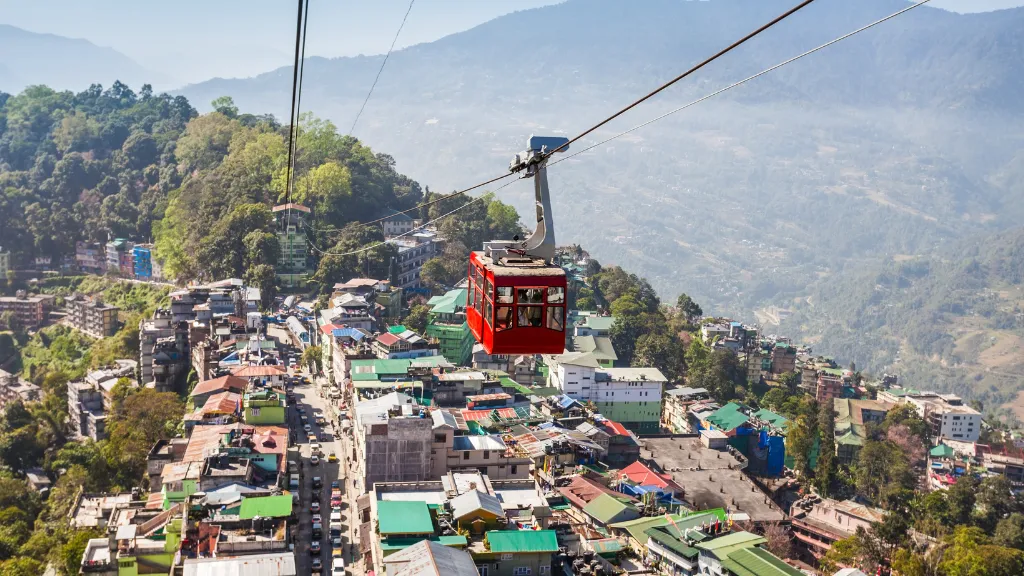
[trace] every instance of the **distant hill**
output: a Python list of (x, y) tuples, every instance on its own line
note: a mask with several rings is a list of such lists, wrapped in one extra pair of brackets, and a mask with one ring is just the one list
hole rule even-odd
[[(965, 241), (1018, 226), (1024, 212), (1024, 98), (1024, 9), (962, 15), (925, 6), (724, 95), (552, 168), (550, 176), (558, 241), (582, 243), (601, 261), (627, 263), (669, 298), (686, 290), (710, 312), (751, 317), (767, 304), (784, 307), (811, 294), (823, 278), (844, 279), (899, 258), (948, 253)], [(390, 150), (401, 170), (436, 190), (451, 190), (499, 174), (530, 134), (574, 134), (792, 6), (789, 0), (642, 1), (570, 0), (562, 4), (507, 15), (470, 30), (393, 54), (355, 133), (376, 148)], [(585, 140), (595, 142), (909, 5), (901, 0), (859, 0), (855, 2), (819, 2)], [(382, 60), (378, 57), (309, 60), (301, 105), (348, 128)], [(291, 72), (286, 67), (248, 80), (214, 80), (181, 91), (200, 106), (221, 95), (231, 95), (242, 108), (287, 115)], [(520, 183), (501, 194), (528, 215), (533, 192)], [(873, 340), (877, 328), (865, 325), (862, 340)]]
[[(878, 265), (827, 275), (805, 295), (793, 300), (792, 313), (782, 324), (782, 331), (808, 336), (817, 348), (847, 359), (856, 359), (859, 369), (894, 371), (917, 388), (940, 388), (983, 400), (991, 408), (1013, 400), (1024, 387), (1024, 227), (968, 240), (954, 248), (935, 255), (919, 257), (902, 256)], [(1015, 408), (1024, 420), (1024, 402)]]
[(159, 85), (166, 84), (168, 80), (166, 76), (146, 69), (123, 54), (112, 49), (101, 47), (81, 39), (75, 39), (49, 34), (40, 34), (7, 25), (0, 25), (0, 53), (5, 55), (0, 67), (0, 91), (16, 94), (29, 85), (44, 84), (56, 89), (81, 90), (96, 82), (108, 86), (116, 80), (137, 87), (144, 83)]

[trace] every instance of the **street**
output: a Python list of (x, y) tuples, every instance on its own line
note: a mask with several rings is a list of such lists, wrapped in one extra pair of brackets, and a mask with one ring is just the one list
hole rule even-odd
[[(317, 556), (310, 553), (312, 539), (312, 516), (311, 506), (314, 492), (319, 492), (323, 530), (320, 538), (321, 550), (319, 556), (323, 564), (322, 574), (330, 574), (332, 557), (329, 524), (331, 512), (331, 483), (341, 478), (341, 487), (343, 496), (342, 513), (342, 549), (348, 574), (362, 574), (361, 566), (352, 564), (353, 557), (350, 543), (358, 543), (354, 537), (356, 526), (352, 515), (355, 508), (355, 496), (347, 473), (346, 456), (351, 448), (334, 438), (334, 412), (329, 405), (329, 401), (320, 395), (318, 386), (308, 374), (302, 373), (310, 380), (310, 384), (297, 383), (293, 390), (295, 398), (293, 405), (289, 410), (289, 430), (295, 436), (301, 459), (300, 505), (297, 515), (299, 521), (295, 549), (297, 574), (307, 575), (312, 573), (312, 559)], [(322, 458), (317, 466), (311, 464), (310, 434), (315, 434), (320, 440)], [(303, 409), (311, 427), (311, 432), (305, 432), (298, 409)], [(322, 427), (316, 424), (315, 415), (322, 412), (327, 423)], [(313, 478), (319, 476), (322, 480), (322, 487), (316, 491), (313, 487)], [(336, 462), (327, 462), (327, 456), (332, 453), (338, 457)]]

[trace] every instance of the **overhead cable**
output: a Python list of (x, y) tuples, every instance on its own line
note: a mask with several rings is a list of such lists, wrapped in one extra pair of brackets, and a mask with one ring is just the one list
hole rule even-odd
[[(736, 48), (813, 2), (815, 0), (804, 0), (797, 5), (710, 57), (619, 111), (574, 137), (565, 144), (549, 152), (548, 155), (555, 153), (604, 125), (674, 84), (683, 79)], [(404, 214), (462, 194), (508, 177), (511, 174), (504, 174), (473, 186), (442, 196), (430, 201), (396, 213), (380, 219), (365, 223), (371, 224), (380, 222), (397, 214)], [(327, 229), (323, 228), (314, 231), (325, 232), (334, 232), (340, 230), (340, 228)], [(410, 2), (409, 11), (412, 6), (414, 0)], [(386, 56), (384, 64), (388, 60)]]
[(397, 31), (372, 84), (347, 134), (351, 136), (369, 100), (398, 39), (414, 4), (416, 0), (410, 0), (408, 8)]
[[(504, 184), (496, 189), (470, 200), (454, 209), (431, 220), (423, 223), (409, 231), (395, 236), (389, 240), (392, 240), (408, 236), (420, 231), (431, 224), (438, 222), (449, 217), (471, 205), (484, 199), (495, 195), (497, 192), (510, 185), (521, 178), (517, 178)], [(323, 256), (338, 256), (340, 257), (354, 255), (369, 251), (387, 243), (387, 239), (385, 241), (366, 246), (355, 250), (344, 252), (335, 252), (320, 250), (313, 242), (308, 242), (311, 248), (317, 253)]]
[(549, 167), (553, 166), (616, 139), (661, 120), (669, 116), (705, 101), (803, 58), (867, 30), (925, 4), (931, 0), (922, 0), (916, 3), (846, 34), (773, 66), (684, 105), (674, 109), (664, 114), (596, 143), (581, 149), (567, 156), (558, 159), (550, 163)]
[(798, 4), (730, 45), (681, 74), (672, 79), (610, 116), (579, 134), (560, 146), (548, 152), (547, 157), (560, 151), (611, 121), (663, 91), (674, 84), (696, 72), (777, 24), (813, 2), (815, 0), (803, 0)]

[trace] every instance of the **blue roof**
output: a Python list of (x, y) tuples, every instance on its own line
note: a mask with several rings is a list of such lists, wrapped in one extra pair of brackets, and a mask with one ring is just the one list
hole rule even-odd
[(355, 328), (340, 328), (332, 330), (332, 336), (337, 338), (338, 337), (349, 337), (353, 339), (358, 341), (365, 338), (366, 334), (363, 332)]
[(738, 327), (742, 325), (740, 322), (730, 322), (730, 326), (737, 327)]
[(567, 408), (575, 404), (580, 404), (575, 400), (567, 395), (566, 395), (559, 398), (557, 403), (559, 407), (563, 408)]

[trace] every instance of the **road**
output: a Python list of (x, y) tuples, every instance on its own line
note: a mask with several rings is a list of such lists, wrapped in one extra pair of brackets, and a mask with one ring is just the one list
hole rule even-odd
[[(353, 516), (356, 493), (352, 486), (346, 456), (351, 453), (350, 443), (346, 437), (341, 441), (334, 439), (333, 411), (329, 405), (329, 400), (321, 396), (319, 386), (315, 384), (297, 384), (294, 388), (295, 401), (289, 411), (289, 429), (294, 432), (301, 455), (301, 496), (298, 517), (299, 522), (295, 549), (297, 574), (302, 575), (311, 574), (311, 563), (314, 556), (310, 554), (310, 544), (312, 540), (312, 518), (311, 505), (313, 492), (312, 479), (316, 476), (322, 477), (323, 486), (320, 490), (321, 515), (323, 519), (323, 533), (320, 540), (322, 549), (320, 556), (323, 566), (323, 574), (329, 574), (332, 561), (329, 528), (331, 483), (341, 478), (343, 498), (342, 515), (342, 548), (348, 574), (363, 574), (362, 567), (359, 563), (353, 564), (353, 553), (358, 544), (357, 532), (358, 526)], [(323, 459), (317, 467), (310, 463), (311, 447), (297, 411), (298, 406), (302, 408), (308, 417), (312, 430), (321, 440), (321, 451), (325, 456), (332, 453), (338, 456), (338, 462), (330, 463)], [(315, 423), (313, 414), (320, 411), (328, 421), (323, 429)], [(314, 379), (304, 373), (307, 378)]]

